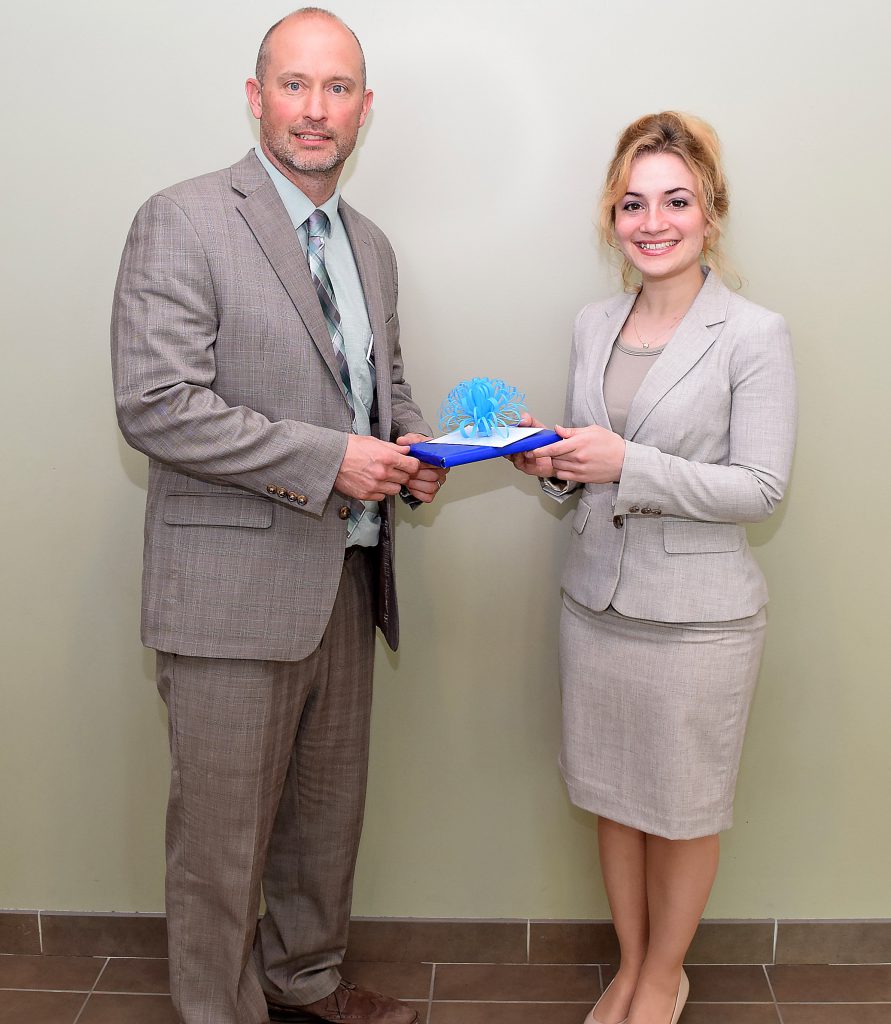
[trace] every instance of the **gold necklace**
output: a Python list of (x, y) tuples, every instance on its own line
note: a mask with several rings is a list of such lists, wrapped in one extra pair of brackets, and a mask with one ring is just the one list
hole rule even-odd
[(658, 332), (652, 341), (645, 341), (642, 337), (639, 330), (637, 320), (639, 312), (635, 305), (633, 312), (633, 324), (635, 333), (642, 348), (647, 350), (671, 330), (684, 316), (683, 312), (674, 317), (662, 331)]

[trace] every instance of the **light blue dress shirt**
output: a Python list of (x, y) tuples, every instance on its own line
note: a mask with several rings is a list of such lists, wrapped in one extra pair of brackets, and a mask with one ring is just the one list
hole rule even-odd
[[(375, 380), (374, 369), (369, 360), (373, 338), (361, 282), (348, 236), (338, 210), (340, 194), (339, 189), (319, 208), (327, 214), (331, 231), (325, 245), (325, 267), (330, 278), (340, 316), (344, 345), (355, 409), (354, 428), (358, 434), (370, 435), (370, 413), (374, 397)], [(257, 144), (254, 150), (275, 186), (296, 231), (305, 255), (307, 250), (307, 220), (316, 207), (301, 190), (275, 167)], [(379, 540), (380, 514), (378, 502), (367, 501), (365, 514), (348, 538), (347, 545), (375, 546)]]

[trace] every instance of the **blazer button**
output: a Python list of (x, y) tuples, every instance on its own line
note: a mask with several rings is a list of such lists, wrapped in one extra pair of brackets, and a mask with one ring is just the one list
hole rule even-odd
[(266, 489), (267, 493), (273, 495), (277, 493), (277, 488), (273, 485), (267, 485)]
[(641, 510), (641, 514), (644, 515), (648, 515), (652, 514), (653, 510), (651, 508), (647, 507), (643, 507)]
[(633, 505), (629, 507), (628, 512), (631, 513), (637, 513), (640, 511), (640, 507), (637, 505)]
[(296, 497), (296, 500), (299, 505), (306, 505), (308, 500), (306, 495), (302, 494), (298, 494)]
[(297, 499), (297, 494), (290, 490), (287, 494), (287, 499), (291, 502), (295, 502)]
[(653, 515), (660, 516), (663, 514), (661, 510), (662, 509), (653, 509), (652, 512)]
[(613, 517), (613, 524), (616, 529), (621, 529), (624, 524), (624, 515), (617, 515)]
[(276, 489), (276, 494), (280, 497), (286, 497), (287, 493), (285, 489), (280, 487)]
[(338, 515), (341, 520), (346, 520), (349, 516), (349, 511), (350, 511), (348, 506), (342, 506), (338, 511)]

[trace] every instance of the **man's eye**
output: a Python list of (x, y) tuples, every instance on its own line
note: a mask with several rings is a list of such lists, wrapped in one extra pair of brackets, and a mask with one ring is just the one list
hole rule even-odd
[(298, 91), (301, 87), (299, 82), (288, 82), (286, 85), (286, 90), (294, 92)]
[(336, 94), (342, 94), (346, 92), (345, 86), (338, 84), (334, 84), (332, 87), (332, 91)]

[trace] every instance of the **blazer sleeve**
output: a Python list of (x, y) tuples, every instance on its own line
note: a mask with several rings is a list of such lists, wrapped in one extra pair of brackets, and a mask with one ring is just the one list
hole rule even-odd
[(172, 200), (160, 194), (149, 200), (138, 212), (125, 245), (114, 298), (111, 337), (115, 398), (119, 425), (128, 443), (152, 458), (213, 483), (243, 487), (268, 497), (270, 485), (296, 490), (307, 497), (302, 509), (320, 516), (332, 489), (346, 448), (346, 433), (295, 420), (272, 421), (248, 407), (229, 405), (211, 389), (216, 376), (215, 345), (219, 316), (210, 267), (201, 240), (184, 211)]
[[(401, 351), (399, 316), (396, 310), (387, 326), (392, 332), (394, 340), (393, 355), (391, 366), (391, 391), (392, 423), (390, 440), (395, 441), (397, 437), (411, 433), (419, 433), (429, 437), (433, 436), (433, 430), (424, 418), (420, 409), (413, 399), (410, 385), (405, 379), (403, 357)], [(398, 306), (398, 267), (392, 247), (387, 243), (387, 249), (392, 269), (395, 296)]]
[[(577, 314), (574, 326), (568, 372), (566, 396), (564, 408), (563, 425), (573, 426), (572, 415), (575, 383), (578, 370), (578, 330), (580, 321), (587, 307), (585, 307)], [(561, 504), (584, 485), (576, 481), (561, 481), (556, 478), (539, 479), (539, 484), (544, 495)]]
[(730, 358), (731, 405), (728, 465), (700, 463), (664, 453), (659, 448), (628, 441), (614, 512), (627, 515), (633, 507), (653, 506), (666, 515), (713, 522), (756, 522), (768, 518), (784, 494), (792, 463), (797, 421), (797, 400), (790, 334), (782, 316), (767, 312), (740, 341)]

